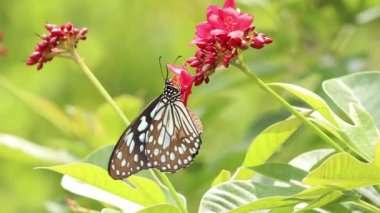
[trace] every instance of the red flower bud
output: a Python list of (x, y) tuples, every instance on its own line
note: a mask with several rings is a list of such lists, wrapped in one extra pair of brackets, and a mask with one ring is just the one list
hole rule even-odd
[(65, 27), (67, 31), (71, 31), (73, 27), (73, 24), (71, 22), (67, 22), (69, 23), (66, 23)]

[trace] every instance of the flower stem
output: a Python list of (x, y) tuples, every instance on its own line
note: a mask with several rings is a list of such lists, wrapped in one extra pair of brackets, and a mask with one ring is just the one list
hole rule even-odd
[(79, 55), (75, 48), (73, 48), (71, 52), (72, 57), (74, 61), (81, 69), (94, 85), (97, 89), (103, 96), (116, 112), (126, 125), (128, 125), (131, 123), (128, 119), (117, 105), (109, 94), (99, 81), (84, 62)]
[[(92, 72), (87, 66), (82, 59), (76, 50), (77, 49), (72, 49), (71, 54), (72, 58), (75, 62), (87, 76), (97, 89), (103, 96), (106, 100), (113, 108), (127, 126), (130, 125), (130, 122), (106, 90)], [(161, 182), (168, 189), (170, 194), (182, 212), (187, 213), (186, 205), (184, 203), (180, 198), (174, 187), (170, 181), (165, 174), (160, 172), (153, 169), (150, 169), (152, 176)]]
[(246, 65), (239, 60), (239, 61), (233, 64), (234, 65), (238, 68), (251, 79), (256, 82), (258, 86), (268, 93), (278, 101), (287, 109), (294, 115), (301, 120), (309, 127), (326, 142), (332, 146), (337, 150), (341, 152), (344, 150), (334, 141), (328, 136), (319, 128), (315, 125), (309, 120), (301, 113), (295, 109), (285, 100), (280, 96), (265, 83), (256, 75), (252, 72), (250, 70)]
[(167, 177), (167, 176), (157, 170), (152, 169), (153, 172), (162, 184), (166, 186), (170, 194), (175, 194), (178, 196), (172, 196), (174, 200), (177, 204), (181, 211), (181, 212), (186, 213), (187, 213), (187, 209), (185, 204), (178, 195), (175, 189), (168, 178)]

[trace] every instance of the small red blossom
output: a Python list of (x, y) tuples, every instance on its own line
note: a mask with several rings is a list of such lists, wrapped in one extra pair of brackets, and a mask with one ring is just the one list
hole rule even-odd
[(189, 96), (191, 92), (193, 81), (194, 83), (194, 78), (189, 72), (187, 69), (186, 65), (180, 66), (170, 64), (166, 66), (168, 67), (167, 68), (175, 74), (175, 75), (172, 80), (173, 83), (177, 85), (180, 85), (180, 92), (182, 95), (182, 99), (185, 105), (187, 105), (187, 101)]
[(44, 63), (52, 60), (56, 56), (68, 56), (73, 48), (76, 48), (77, 43), (81, 40), (85, 40), (88, 29), (84, 28), (79, 29), (74, 27), (72, 23), (68, 21), (68, 23), (58, 26), (51, 24), (45, 24), (45, 28), (49, 31), (49, 34), (43, 34), (39, 36), (43, 41), (39, 42), (35, 47), (35, 51), (30, 55), (26, 63), (28, 65), (32, 65), (37, 64), (37, 70), (42, 69)]
[(272, 39), (261, 33), (257, 33), (253, 24), (253, 16), (241, 12), (235, 5), (235, 0), (226, 0), (223, 9), (214, 5), (209, 6), (207, 10), (207, 21), (199, 24), (196, 28), (196, 34), (191, 44), (195, 44), (199, 49), (196, 51), (195, 55), (187, 60), (188, 64), (196, 69), (196, 74), (194, 82), (196, 86), (204, 82), (208, 83), (210, 75), (214, 73), (216, 68), (223, 66), (227, 68), (232, 60), (236, 58), (239, 49), (244, 50), (250, 47), (260, 49), (264, 47), (264, 45), (272, 43)]
[[(1, 44), (0, 45), (0, 56), (5, 56), (7, 54), (7, 50), (5, 46)], [(2, 41), (4, 36), (2, 32), (0, 32), (0, 43)]]

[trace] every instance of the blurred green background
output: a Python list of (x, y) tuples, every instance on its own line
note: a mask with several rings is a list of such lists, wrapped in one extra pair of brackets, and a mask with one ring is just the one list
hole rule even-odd
[[(8, 54), (0, 59), (0, 133), (16, 135), (39, 145), (65, 151), (77, 159), (81, 159), (102, 145), (115, 143), (125, 127), (117, 115), (112, 112), (93, 122), (103, 107), (104, 99), (74, 63), (67, 60), (57, 59), (45, 65), (42, 71), (36, 71), (36, 67), (26, 67), (25, 61), (39, 39), (35, 34), (47, 33), (43, 26), (46, 22), (60, 24), (72, 21), (76, 27), (89, 27), (88, 39), (78, 44), (78, 50), (88, 65), (113, 97), (124, 96), (122, 108), (132, 120), (138, 111), (163, 90), (163, 83), (157, 58), (162, 55), (164, 64), (172, 63), (178, 55), (184, 56), (176, 63), (181, 63), (187, 58), (191, 57), (196, 49), (188, 44), (193, 37), (196, 24), (204, 20), (207, 4), (224, 5), (222, 0), (192, 1), (169, 0), (165, 1), (116, 0), (112, 1), (60, 1), (24, 0), (12, 1), (0, 0), (0, 31), (4, 33), (3, 44), (8, 48)], [(283, 1), (255, 0), (241, 0), (236, 3), (242, 11), (254, 14), (257, 32), (267, 33), (275, 42), (261, 50), (250, 49), (245, 52), (245, 61), (266, 82), (280, 81), (297, 84), (320, 94), (320, 82), (326, 79), (364, 70), (378, 70), (380, 66), (380, 3), (376, 0), (327, 1), (323, 0), (306, 1), (296, 0)], [(178, 190), (187, 197), (190, 212), (195, 212), (201, 197), (221, 169), (234, 170), (243, 160), (245, 151), (256, 134), (271, 124), (288, 116), (287, 112), (235, 68), (218, 70), (209, 83), (194, 88), (189, 100), (189, 107), (199, 115), (204, 127), (203, 144), (194, 164), (186, 170), (168, 175)], [(61, 176), (55, 173), (33, 169), (34, 167), (58, 164), (49, 160), (42, 160), (37, 157), (29, 157), (10, 145), (0, 144), (0, 200), (2, 212), (70, 212), (65, 203), (65, 198), (73, 198), (83, 206), (96, 209), (101, 205), (97, 202), (81, 198), (62, 189), (60, 185)], [(41, 106), (33, 108), (23, 97), (31, 97), (30, 93), (49, 100), (79, 123), (77, 134), (72, 134), (55, 126), (44, 115), (49, 109)], [(325, 145), (306, 128), (301, 128), (272, 160), (285, 161), (305, 150)], [(15, 86), (10, 90), (4, 83)], [(303, 103), (292, 102), (298, 106)]]

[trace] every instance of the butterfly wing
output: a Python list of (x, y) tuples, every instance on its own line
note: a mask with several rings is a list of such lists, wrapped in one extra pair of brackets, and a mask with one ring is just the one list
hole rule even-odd
[(138, 118), (131, 123), (121, 136), (112, 153), (110, 160), (109, 159), (108, 171), (110, 175), (113, 179), (122, 179), (136, 173), (141, 170), (149, 168), (152, 166), (145, 155), (146, 137), (149, 131), (149, 127), (152, 121), (153, 113), (155, 109), (161, 98), (161, 96), (159, 96), (148, 105), (139, 116)]
[(202, 130), (199, 120), (194, 113), (189, 112), (189, 111), (180, 98), (179, 98), (173, 102), (163, 100), (158, 103), (152, 121), (151, 129), (147, 132), (146, 151), (146, 155), (149, 161), (152, 165), (152, 167), (164, 172), (175, 172), (190, 165), (195, 157), (198, 153), (201, 143), (200, 135)]

